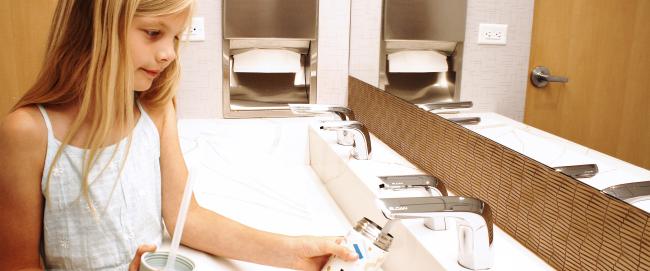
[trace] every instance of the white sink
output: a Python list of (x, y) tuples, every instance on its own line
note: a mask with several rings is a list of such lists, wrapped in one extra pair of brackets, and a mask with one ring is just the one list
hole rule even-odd
[[(186, 120), (179, 121), (179, 131), (184, 157), (195, 181), (194, 193), (197, 200), (201, 206), (255, 228), (271, 232), (290, 235), (309, 235), (340, 236), (345, 235), (351, 226), (308, 163), (307, 126), (312, 120), (305, 118), (294, 119)], [(239, 270), (256, 270), (265, 271), (288, 270), (218, 257), (185, 247), (181, 247), (181, 253), (191, 258), (197, 265), (197, 271), (220, 270), (232, 271)], [(163, 244), (162, 249), (166, 249), (170, 244), (167, 238)]]
[[(337, 145), (335, 133), (320, 130), (314, 126), (310, 128), (310, 158), (312, 167), (320, 177), (332, 196), (351, 223), (365, 216), (383, 226), (387, 220), (381, 213), (375, 202), (377, 198), (385, 196), (378, 186), (381, 182), (377, 176), (394, 175), (425, 174), (421, 170), (403, 158), (378, 139), (371, 135), (372, 151), (370, 160), (356, 160), (349, 155), (351, 147)], [(454, 219), (447, 219), (448, 226), (446, 231), (432, 231), (425, 227), (422, 220), (400, 220), (390, 229), (394, 238), (389, 255), (383, 267), (385, 271), (450, 270), (467, 270), (457, 263), (458, 240)], [(538, 257), (495, 226), (493, 247), (494, 263), (492, 270), (555, 270)]]

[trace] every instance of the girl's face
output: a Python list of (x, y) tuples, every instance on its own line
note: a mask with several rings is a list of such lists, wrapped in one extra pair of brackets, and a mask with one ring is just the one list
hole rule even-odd
[(128, 46), (132, 59), (133, 67), (135, 72), (134, 77), (134, 87), (136, 91), (145, 91), (150, 88), (154, 79), (177, 57), (174, 48), (175, 41), (180, 37), (189, 12), (185, 11), (174, 14), (154, 17), (135, 16), (128, 32)]

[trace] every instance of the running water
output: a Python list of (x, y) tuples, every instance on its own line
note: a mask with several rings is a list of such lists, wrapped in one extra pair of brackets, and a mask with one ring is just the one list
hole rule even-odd
[(380, 236), (388, 234), (392, 226), (394, 221), (390, 219), (389, 219), (386, 223), (382, 228), (381, 233), (380, 231)]
[(177, 250), (178, 250), (187, 214), (190, 201), (192, 195), (193, 179), (188, 170), (188, 178), (181, 203), (173, 236), (166, 264), (163, 270), (167, 271), (171, 271), (175, 270), (174, 264), (176, 260)]

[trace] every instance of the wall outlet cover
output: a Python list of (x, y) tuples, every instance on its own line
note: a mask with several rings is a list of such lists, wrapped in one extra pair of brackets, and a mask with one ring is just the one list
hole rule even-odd
[(478, 44), (503, 45), (507, 44), (507, 32), (508, 24), (492, 24), (482, 23), (479, 25)]
[(182, 36), (182, 40), (197, 41), (204, 41), (205, 39), (205, 30), (204, 17), (192, 17), (190, 26), (189, 31), (189, 33), (185, 32)]

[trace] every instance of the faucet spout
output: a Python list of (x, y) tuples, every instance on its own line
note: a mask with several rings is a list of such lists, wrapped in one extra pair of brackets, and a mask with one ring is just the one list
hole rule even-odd
[(570, 176), (574, 178), (590, 178), (594, 176), (599, 172), (598, 168), (596, 164), (586, 164), (582, 165), (577, 165), (565, 166), (555, 167), (554, 169), (559, 172), (563, 173)]
[(310, 104), (288, 104), (289, 108), (294, 114), (305, 115), (332, 113), (336, 115), (343, 121), (350, 121), (355, 120), (355, 117), (353, 111), (347, 107), (334, 105)]
[(419, 104), (418, 106), (423, 109), (427, 111), (441, 110), (452, 109), (463, 109), (472, 108), (473, 106), (473, 102), (471, 101), (462, 101), (460, 102), (449, 102), (435, 103), (431, 103)]
[[(342, 106), (331, 105), (311, 104), (289, 104), (289, 107), (294, 114), (299, 115), (311, 115), (331, 113), (337, 116), (340, 121), (351, 121), (355, 120), (355, 116), (352, 110), (346, 107)], [(347, 131), (343, 130), (337, 132), (337, 143), (341, 145), (348, 146), (353, 146), (353, 135)]]
[[(435, 197), (442, 196), (447, 196), (448, 194), (444, 183), (435, 177), (423, 174), (421, 175), (408, 175), (386, 176), (378, 176), (383, 183), (379, 185), (379, 189), (384, 189), (396, 191), (398, 190), (424, 188), (430, 195)], [(434, 218), (426, 218), (424, 221), (424, 225), (431, 230), (438, 231), (447, 230), (445, 217), (436, 217)]]
[(385, 198), (380, 199), (383, 215), (389, 219), (405, 219), (439, 217), (452, 217), (458, 219), (457, 226), (459, 242), (458, 251), (458, 263), (463, 267), (474, 270), (487, 269), (492, 267), (493, 263), (492, 249), (493, 235), (493, 218), (489, 205), (478, 199), (472, 198), (453, 196), (444, 196), (442, 197)]
[(642, 181), (640, 182), (634, 182), (611, 186), (601, 191), (602, 192), (631, 204), (641, 201), (650, 200), (650, 181)]
[(460, 117), (456, 118), (448, 118), (448, 120), (454, 122), (458, 124), (465, 125), (474, 125), (480, 123), (481, 119), (480, 117)]
[(369, 133), (366, 127), (361, 123), (357, 121), (333, 121), (329, 122), (321, 123), (320, 129), (334, 131), (345, 131), (350, 132), (353, 136), (353, 157), (359, 160), (368, 160), (370, 156), (371, 150), (371, 142)]

